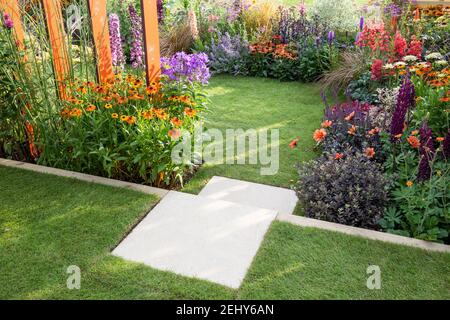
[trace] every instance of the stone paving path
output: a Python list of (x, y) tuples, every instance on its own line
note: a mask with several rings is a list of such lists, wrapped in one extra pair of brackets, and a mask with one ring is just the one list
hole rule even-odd
[(113, 254), (128, 260), (143, 263), (154, 268), (218, 283), (233, 288), (239, 288), (251, 264), (270, 225), (278, 213), (291, 214), (297, 202), (294, 191), (285, 189), (219, 177), (214, 177), (198, 196), (176, 192), (169, 192), (161, 201), (113, 251)]

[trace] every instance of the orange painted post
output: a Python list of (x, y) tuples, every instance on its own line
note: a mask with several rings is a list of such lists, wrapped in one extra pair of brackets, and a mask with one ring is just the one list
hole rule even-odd
[(21, 19), (21, 15), (18, 3), (18, 0), (0, 0), (0, 10), (9, 14), (14, 25), (14, 28), (13, 28), (18, 46), (23, 49), (24, 43), (24, 32), (22, 23)]
[(48, 34), (52, 51), (54, 72), (57, 83), (59, 95), (61, 99), (66, 99), (66, 95), (64, 82), (66, 81), (69, 74), (69, 67), (67, 46), (61, 10), (60, 0), (41, 0), (45, 15)]
[(159, 77), (161, 69), (160, 66), (160, 45), (158, 25), (157, 4), (157, 0), (141, 0), (141, 6), (144, 36), (145, 66), (146, 64), (146, 74), (147, 86), (154, 80)]
[(97, 75), (99, 82), (105, 82), (114, 76), (112, 62), (110, 43), (110, 39), (106, 6), (106, 0), (89, 0), (89, 8), (91, 23), (93, 37), (95, 45), (95, 54), (97, 62)]

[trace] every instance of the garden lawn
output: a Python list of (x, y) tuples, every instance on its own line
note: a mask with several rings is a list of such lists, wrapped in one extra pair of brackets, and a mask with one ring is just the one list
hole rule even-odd
[[(321, 298), (378, 299), (450, 299), (450, 255), (428, 252), (417, 249), (387, 244), (320, 230), (300, 228), (286, 223), (276, 222), (272, 225), (252, 266), (241, 288), (235, 291), (209, 282), (184, 277), (150, 268), (140, 264), (131, 263), (110, 255), (111, 250), (157, 201), (154, 197), (127, 190), (91, 184), (74, 180), (9, 168), (0, 166), (0, 299), (317, 299)], [(382, 273), (382, 290), (367, 290), (366, 285), (366, 268), (370, 265), (379, 265)], [(70, 264), (81, 267), (81, 290), (66, 289), (67, 268)]]
[[(321, 98), (319, 85), (311, 84), (304, 84), (296, 82), (282, 82), (271, 79), (220, 75), (212, 78), (207, 91), (211, 99), (209, 112), (205, 115), (207, 129), (220, 129), (225, 136), (225, 129), (254, 129), (258, 130), (273, 129), (280, 129), (279, 166), (278, 174), (262, 176), (260, 171), (261, 165), (243, 165), (209, 164), (202, 166), (200, 170), (186, 186), (184, 192), (198, 193), (213, 175), (220, 176), (283, 187), (290, 187), (297, 179), (296, 163), (313, 159), (318, 156), (314, 150), (315, 143), (312, 138), (313, 133), (320, 125), (323, 114), (323, 104)], [(301, 138), (296, 149), (289, 148), (289, 143), (296, 138)], [(246, 155), (248, 162), (248, 151)]]

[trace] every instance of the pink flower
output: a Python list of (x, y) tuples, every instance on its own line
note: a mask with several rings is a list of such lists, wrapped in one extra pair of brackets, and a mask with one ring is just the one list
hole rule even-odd
[(372, 64), (371, 71), (371, 79), (376, 81), (381, 79), (382, 75), (382, 71), (383, 61), (380, 59), (375, 59)]
[(396, 55), (400, 58), (406, 55), (407, 51), (407, 43), (405, 39), (402, 36), (398, 30), (397, 33), (395, 35), (394, 42), (394, 46)]
[(9, 29), (12, 29), (14, 25), (14, 24), (10, 17), (8, 13), (4, 13), (3, 18), (4, 22), (4, 26)]

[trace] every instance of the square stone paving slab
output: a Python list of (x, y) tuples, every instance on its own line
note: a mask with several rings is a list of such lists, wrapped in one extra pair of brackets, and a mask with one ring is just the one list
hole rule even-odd
[(143, 263), (157, 269), (174, 272), (178, 274), (207, 280), (234, 288), (239, 287), (272, 221), (276, 218), (277, 212), (271, 210), (237, 204), (225, 201), (176, 192), (170, 192), (162, 200), (113, 251), (113, 255), (132, 261)]
[(214, 176), (203, 189), (199, 195), (217, 200), (224, 200), (244, 205), (248, 205), (273, 210), (281, 214), (292, 214), (294, 211), (298, 201), (296, 194), (293, 190), (237, 180), (221, 177)]

